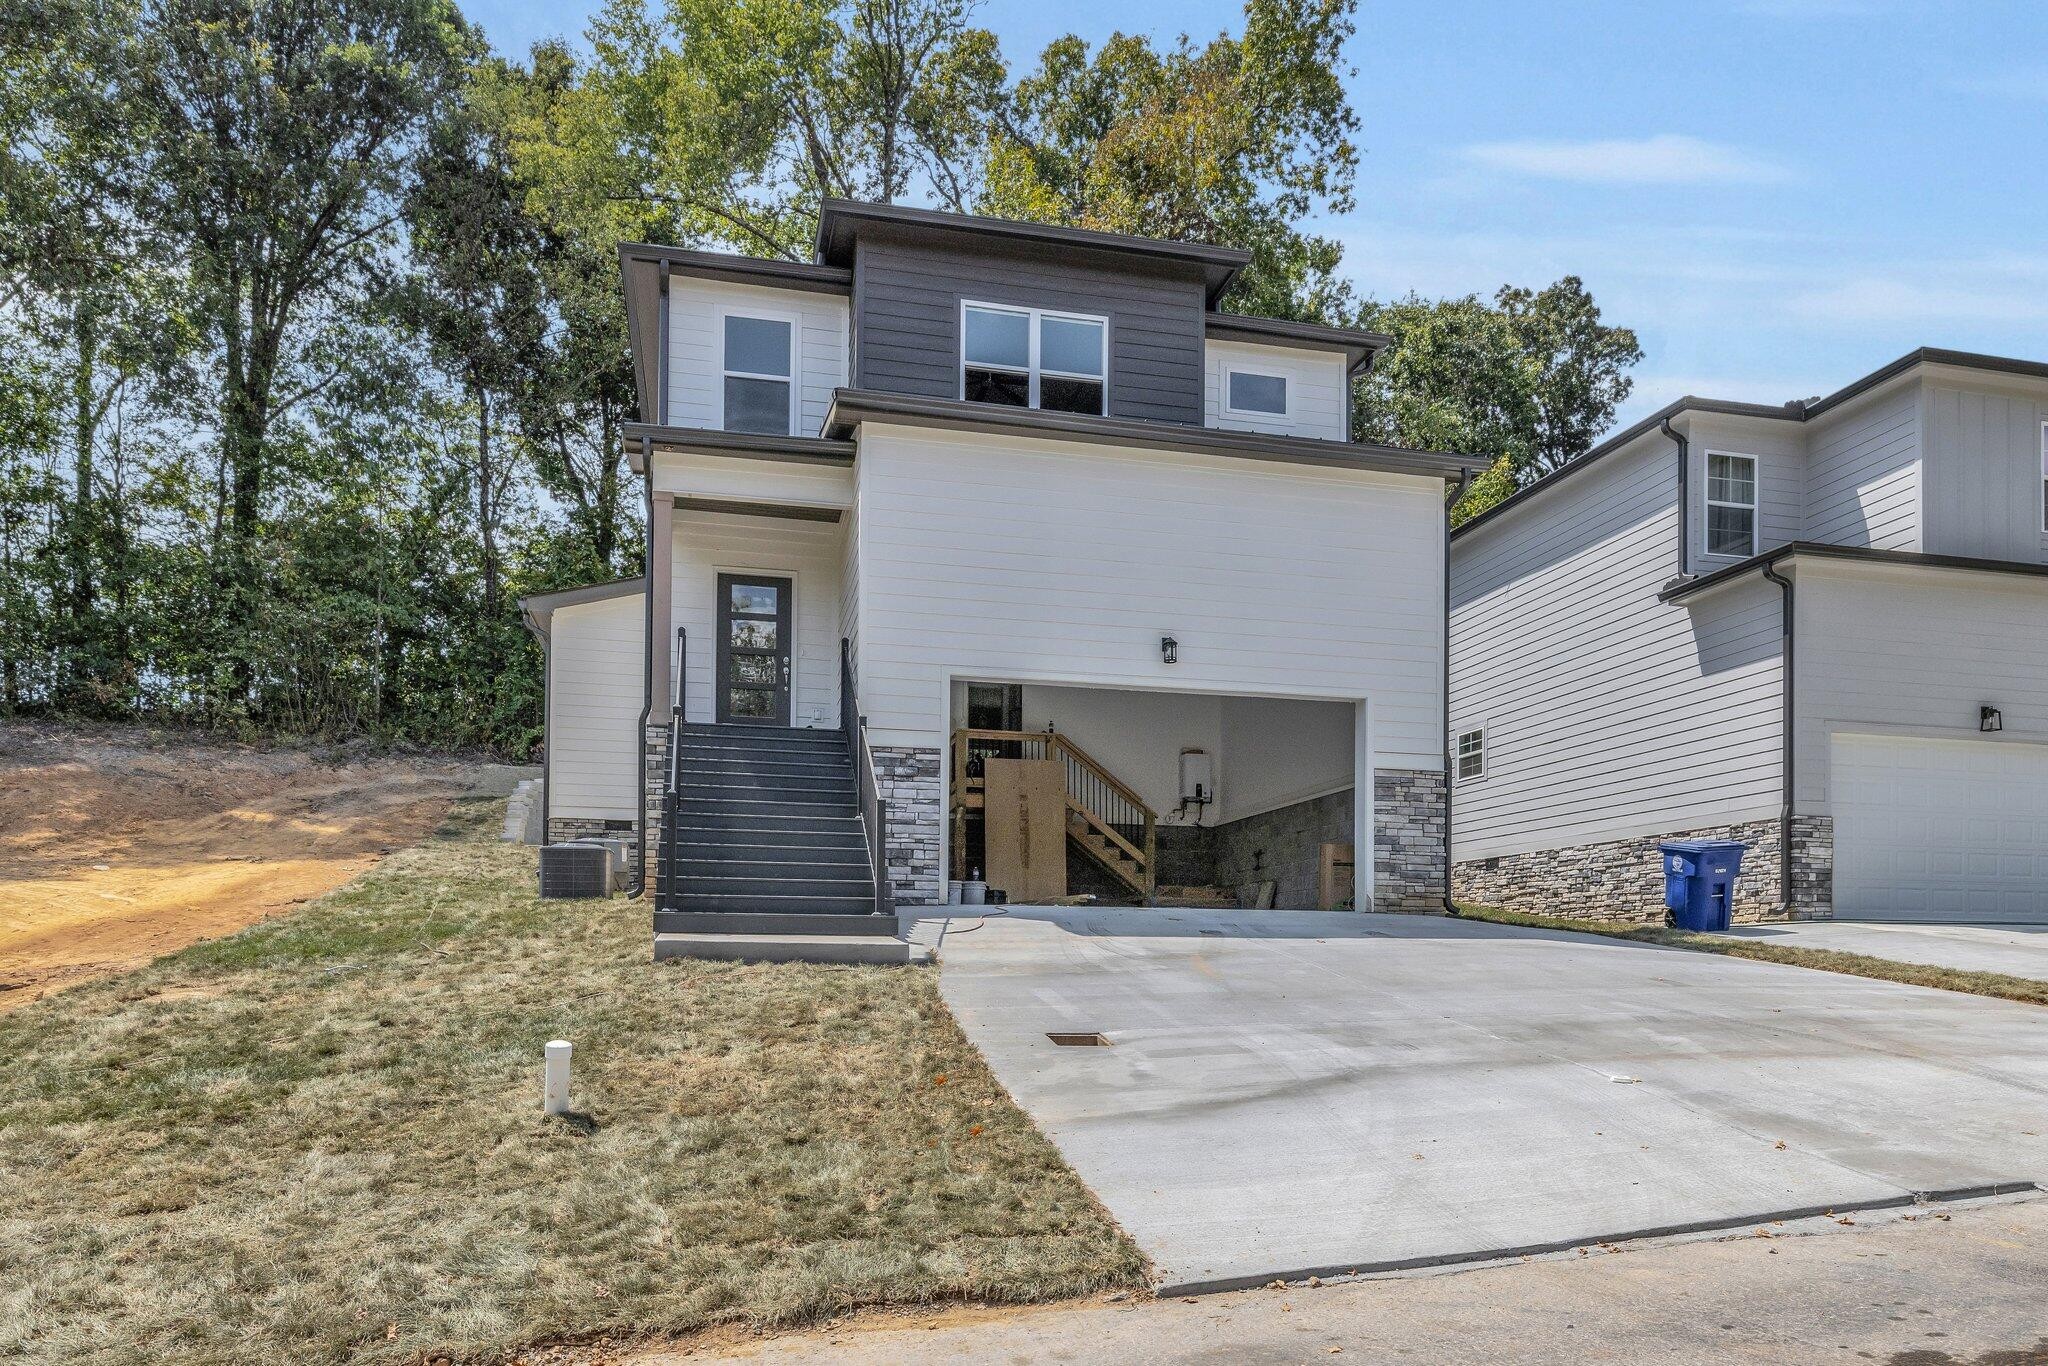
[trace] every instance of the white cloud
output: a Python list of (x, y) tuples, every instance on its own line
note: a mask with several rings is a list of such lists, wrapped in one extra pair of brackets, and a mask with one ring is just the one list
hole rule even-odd
[(1464, 157), (1481, 167), (1534, 178), (1600, 185), (1779, 184), (1794, 178), (1788, 167), (1736, 147), (1679, 134), (1662, 134), (1640, 139), (1528, 140), (1481, 143), (1464, 148)]

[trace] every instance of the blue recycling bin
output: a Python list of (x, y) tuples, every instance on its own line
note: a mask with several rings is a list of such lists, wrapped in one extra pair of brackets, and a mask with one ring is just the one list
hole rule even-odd
[(1673, 841), (1660, 844), (1666, 891), (1666, 904), (1676, 928), (1699, 931), (1723, 931), (1729, 928), (1735, 887), (1747, 846), (1740, 841)]

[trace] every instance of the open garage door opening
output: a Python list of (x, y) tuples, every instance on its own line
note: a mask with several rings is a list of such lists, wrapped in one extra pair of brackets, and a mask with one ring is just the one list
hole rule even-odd
[(1097, 903), (1340, 910), (1355, 907), (1359, 756), (1357, 703), (985, 681), (954, 682), (947, 829), (951, 878), (982, 881), (1014, 903), (1047, 904), (1085, 898)]

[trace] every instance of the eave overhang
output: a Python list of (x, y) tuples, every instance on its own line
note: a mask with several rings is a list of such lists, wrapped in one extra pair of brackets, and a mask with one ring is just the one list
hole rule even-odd
[(868, 421), (923, 427), (1011, 435), (1429, 477), (1452, 482), (1485, 465), (1477, 456), (1356, 443), (1279, 436), (1169, 423), (1063, 413), (874, 391), (843, 388), (836, 390), (823, 427), (829, 437), (849, 437)]

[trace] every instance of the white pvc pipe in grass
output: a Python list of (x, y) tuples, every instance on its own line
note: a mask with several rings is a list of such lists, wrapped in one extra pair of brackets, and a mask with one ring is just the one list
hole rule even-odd
[(559, 1115), (567, 1113), (569, 1108), (571, 1054), (572, 1044), (565, 1040), (553, 1040), (545, 1045), (544, 1083), (543, 1106), (547, 1115)]

